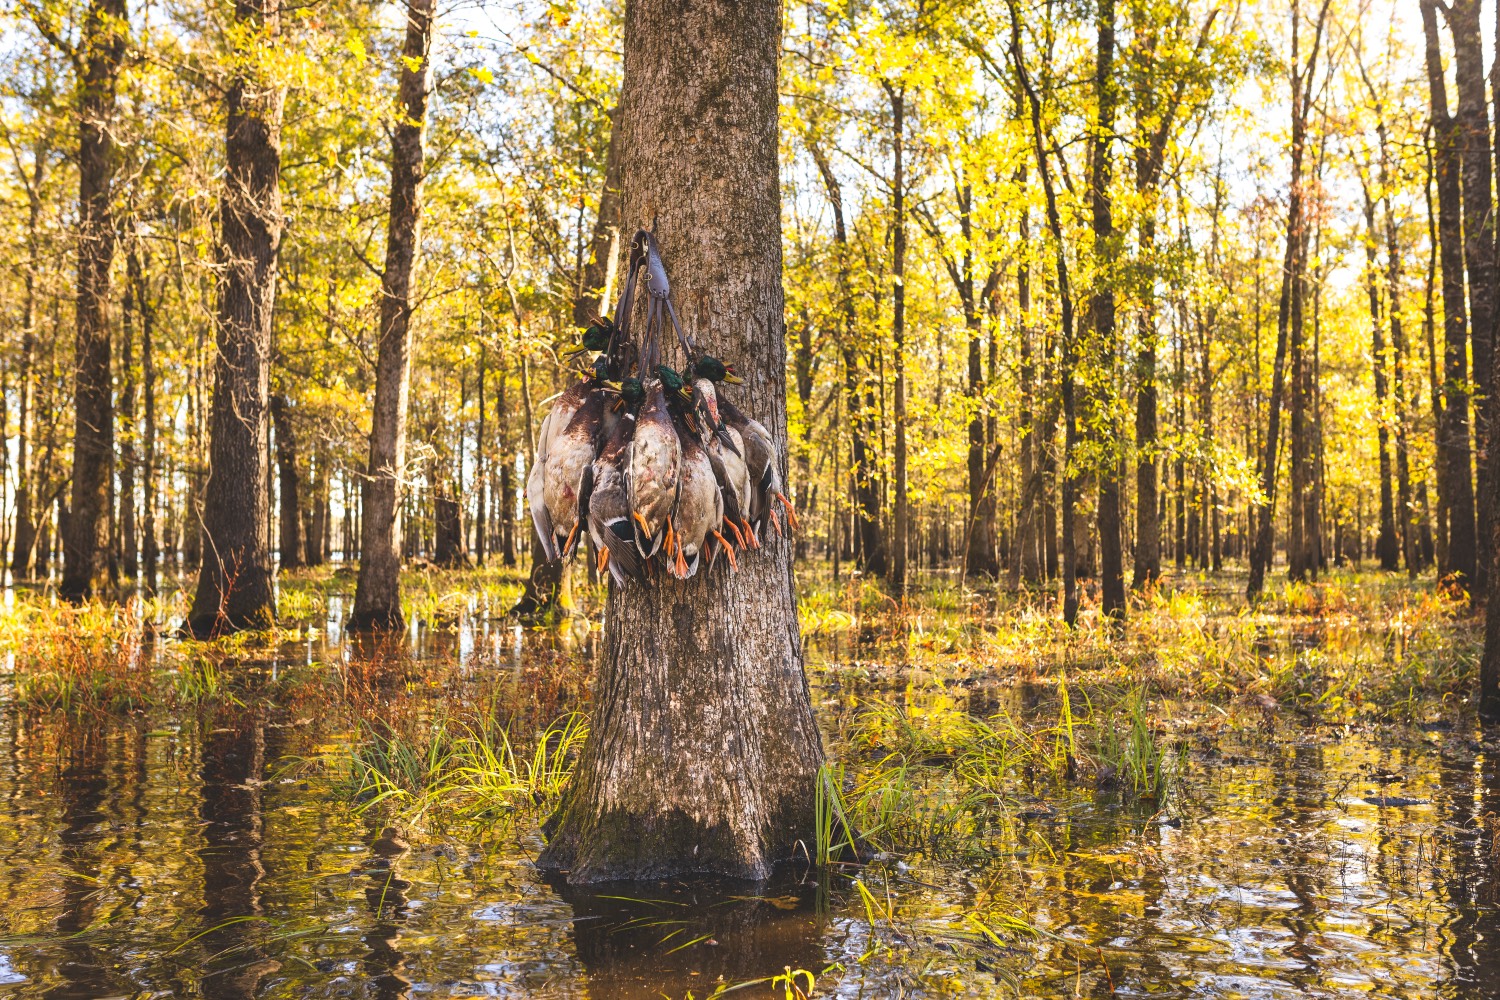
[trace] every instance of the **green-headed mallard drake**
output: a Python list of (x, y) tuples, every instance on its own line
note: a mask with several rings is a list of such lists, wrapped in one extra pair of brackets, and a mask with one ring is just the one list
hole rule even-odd
[(579, 516), (587, 526), (599, 556), (601, 570), (606, 567), (619, 586), (629, 579), (639, 579), (641, 566), (635, 542), (631, 513), (628, 468), (637, 415), (646, 394), (639, 379), (630, 378), (622, 381), (618, 390), (619, 418), (609, 430), (598, 454), (581, 478), (579, 493)]

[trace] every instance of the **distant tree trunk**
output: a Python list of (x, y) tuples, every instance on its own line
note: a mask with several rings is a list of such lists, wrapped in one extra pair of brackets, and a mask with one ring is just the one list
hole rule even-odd
[(1433, 541), (1434, 559), (1441, 575), (1448, 563), (1448, 537), (1446, 501), (1446, 476), (1443, 444), (1447, 418), (1443, 412), (1443, 382), (1439, 375), (1438, 354), (1435, 337), (1435, 316), (1434, 303), (1440, 242), (1437, 233), (1437, 214), (1434, 208), (1433, 187), (1436, 170), (1429, 126), (1428, 135), (1424, 137), (1424, 195), (1426, 211), (1428, 257), (1424, 283), (1423, 331), (1426, 347), (1428, 384), (1432, 409), (1434, 438), (1433, 473), (1437, 494), (1434, 515), (1435, 528)]
[(22, 309), (21, 356), (19, 369), (15, 507), (15, 528), (10, 566), (13, 576), (18, 579), (30, 577), (37, 532), (33, 507), (38, 484), (28, 457), (37, 422), (35, 401), (36, 385), (36, 279), (40, 253), (41, 185), (44, 179), (47, 159), (39, 143), (33, 153), (33, 164), (30, 178), (17, 163), (17, 174), (23, 179), (28, 200), (27, 253)]
[(142, 536), (143, 580), (148, 593), (155, 593), (158, 581), (159, 544), (156, 514), (158, 495), (157, 456), (156, 377), (154, 343), (155, 304), (149, 297), (139, 249), (133, 247), (128, 260), (128, 279), (135, 288), (135, 299), (141, 322), (141, 361), (143, 380), (142, 472), (143, 476)]
[[(812, 475), (811, 461), (814, 415), (813, 401), (814, 379), (818, 365), (812, 338), (813, 324), (805, 312), (798, 323), (797, 342), (793, 360), (793, 370), (800, 411), (803, 415), (797, 459), (797, 478), (792, 485), (794, 500), (798, 507), (811, 511), (816, 511), (815, 494), (816, 490)], [(808, 532), (800, 532), (795, 537), (794, 543), (796, 558), (804, 558), (808, 547)]]
[(278, 546), (281, 569), (292, 569), (304, 565), (304, 548), (302, 534), (301, 482), (297, 466), (298, 449), (290, 412), (290, 404), (284, 394), (279, 393), (271, 397), (270, 409), (275, 435), (276, 462), (278, 471), (278, 489), (280, 501)]
[(303, 558), (305, 565), (312, 567), (323, 565), (327, 559), (325, 538), (327, 534), (329, 478), (327, 453), (319, 446), (310, 457), (307, 495), (309, 502), (304, 511)]
[(124, 0), (90, 0), (78, 53), (78, 175), (79, 181), (75, 329), (73, 462), (70, 513), (63, 536), (64, 570), (58, 593), (68, 601), (82, 601), (93, 595), (106, 528), (114, 442), (111, 369), (110, 276), (116, 240), (110, 196), (116, 167), (113, 133), (117, 82), (128, 39), (127, 8)]
[(1488, 487), (1492, 472), (1490, 429), (1494, 414), (1492, 364), (1495, 328), (1497, 271), (1489, 121), (1480, 24), (1480, 0), (1454, 0), (1447, 16), (1454, 43), (1454, 66), (1458, 106), (1455, 125), (1458, 132), (1464, 254), (1468, 275), (1469, 321), (1475, 394), (1474, 411), (1476, 530), (1475, 566), (1471, 586), (1475, 602), (1483, 602), (1494, 559), (1493, 534), (1496, 511), (1494, 491)]
[(609, 299), (617, 269), (621, 238), (620, 205), (621, 168), (618, 138), (618, 106), (610, 112), (611, 127), (606, 154), (604, 182), (600, 194), (597, 214), (589, 247), (574, 303), (573, 317), (576, 324), (585, 327), (609, 308)]
[(360, 565), (350, 630), (400, 630), (405, 624), (400, 598), (400, 574), (402, 551), (401, 497), (405, 487), (411, 344), (411, 318), (414, 307), (414, 284), (420, 246), (426, 114), (431, 80), (431, 47), (434, 0), (409, 0), (397, 104), (398, 117), (392, 130), (391, 180), (385, 269), (383, 273), (376, 386), (367, 472), (363, 485)]
[(1123, 502), (1121, 472), (1124, 457), (1118, 452), (1120, 437), (1113, 415), (1113, 374), (1118, 354), (1115, 299), (1113, 286), (1114, 230), (1112, 198), (1109, 190), (1113, 175), (1113, 139), (1118, 92), (1114, 68), (1115, 50), (1115, 0), (1100, 0), (1095, 14), (1098, 35), (1094, 84), (1097, 108), (1096, 134), (1091, 145), (1090, 196), (1096, 272), (1089, 309), (1095, 359), (1101, 368), (1100, 384), (1089, 394), (1098, 419), (1089, 421), (1095, 433), (1105, 435), (1103, 457), (1096, 470), (1099, 487), (1097, 519), (1100, 541), (1101, 610), (1106, 617), (1122, 622), (1126, 615), (1122, 541)]
[(126, 579), (135, 580), (139, 574), (139, 551), (137, 542), (136, 473), (139, 461), (138, 444), (139, 438), (136, 414), (136, 370), (134, 354), (134, 319), (139, 318), (139, 303), (135, 300), (135, 284), (127, 280), (122, 310), (122, 329), (120, 387), (118, 408), (122, 426), (118, 438), (118, 449), (120, 453), (118, 511), (122, 569)]
[[(1366, 229), (1366, 267), (1367, 293), (1372, 332), (1372, 363), (1377, 415), (1377, 436), (1380, 507), (1376, 554), (1383, 570), (1393, 571), (1398, 568), (1400, 554), (1395, 515), (1388, 425), (1386, 419), (1388, 391), (1386, 350), (1378, 282), (1376, 215), (1374, 198), (1367, 185), (1364, 189)], [(1392, 313), (1393, 322), (1400, 323)]]
[(872, 452), (875, 407), (872, 388), (861, 385), (856, 307), (851, 272), (851, 262), (841, 186), (823, 150), (814, 145), (809, 149), (819, 170), (832, 208), (837, 259), (837, 285), (840, 299), (841, 329), (838, 339), (844, 360), (844, 390), (849, 414), (855, 517), (858, 540), (857, 551), (860, 569), (866, 574), (883, 576), (886, 569), (886, 548), (880, 530), (880, 486)]
[[(1246, 597), (1254, 603), (1263, 590), (1265, 574), (1274, 559), (1274, 519), (1281, 418), (1289, 341), (1297, 341), (1293, 346), (1293, 407), (1304, 414), (1305, 394), (1298, 404), (1297, 395), (1303, 391), (1300, 351), (1303, 272), (1306, 246), (1303, 171), (1308, 108), (1329, 1), (1324, 0), (1316, 25), (1311, 52), (1305, 67), (1300, 60), (1300, 8), (1294, 0), (1292, 11), (1292, 39), (1290, 180), (1286, 249), (1278, 308), (1277, 340), (1264, 450), (1259, 467), (1259, 485), (1265, 500), (1258, 511)], [(1305, 497), (1297, 489), (1308, 475), (1307, 459), (1298, 440), (1299, 426), (1292, 429), (1293, 443), (1299, 453), (1293, 461), (1293, 525), (1300, 526)], [(1297, 577), (1303, 554), (1296, 526), (1292, 546), (1293, 575)]]
[[(1074, 303), (1067, 262), (1062, 224), (1045, 139), (1040, 97), (1026, 70), (1018, 0), (1009, 0), (1011, 35), (1010, 52), (1018, 80), (1026, 96), (1029, 112), (1033, 150), (1044, 192), (1047, 224), (1053, 244), (1061, 323), (1059, 354), (1060, 391), (1065, 427), (1064, 451), (1060, 470), (1049, 454), (1049, 463), (1061, 480), (1061, 551), (1063, 586), (1063, 619), (1070, 627), (1076, 623), (1080, 600), (1075, 522), (1079, 489), (1078, 476), (1073, 462), (1078, 442), (1078, 426), (1075, 393), (1075, 371), (1077, 356)], [(1048, 551), (1049, 575), (1053, 570), (1053, 553)], [(1048, 524), (1048, 534), (1053, 535), (1053, 526)]]
[(488, 549), (487, 538), (488, 523), (487, 513), (490, 473), (487, 457), (490, 451), (485, 432), (486, 417), (485, 396), (487, 374), (486, 365), (486, 347), (481, 343), (477, 364), (477, 419), (475, 461), (476, 472), (475, 483), (476, 490), (475, 541), (474, 549), (476, 564), (484, 566)]
[[(1020, 320), (1020, 378), (1021, 408), (1019, 420), (1021, 474), (1024, 485), (1017, 519), (1016, 534), (1019, 553), (1014, 565), (1020, 579), (1031, 585), (1039, 582), (1044, 561), (1040, 527), (1042, 506), (1045, 494), (1042, 481), (1043, 462), (1039, 453), (1035, 415), (1037, 378), (1031, 296), (1031, 273), (1027, 254), (1030, 237), (1030, 211), (1022, 205), (1018, 223), (1018, 234), (1021, 250), (1018, 260), (1016, 278), (1017, 307)], [(1019, 177), (1025, 182), (1026, 174), (1023, 166)]]
[(500, 540), (503, 564), (507, 567), (516, 566), (516, 555), (514, 529), (514, 511), (516, 502), (514, 476), (514, 469), (516, 456), (510, 443), (506, 372), (502, 367), (497, 392), (497, 406), (496, 417), (500, 440), (501, 461), (499, 487), (500, 497), (499, 513), (500, 523)]
[(461, 503), (451, 482), (443, 482), (434, 493), (434, 563), (445, 568), (458, 568), (467, 564), (467, 557)]
[(1476, 531), (1470, 457), (1468, 415), (1467, 338), (1460, 174), (1461, 133), (1459, 123), (1449, 113), (1436, 20), (1434, 0), (1421, 0), (1435, 155), (1438, 202), (1438, 248), (1441, 259), (1445, 330), (1443, 399), (1439, 451), (1441, 455), (1440, 505), (1446, 514), (1448, 525), (1447, 561), (1440, 569), (1444, 575), (1457, 575), (1465, 586), (1473, 586), (1477, 566)]
[[(565, 870), (571, 882), (675, 877), (693, 871), (760, 880), (811, 835), (815, 787), (823, 757), (803, 669), (788, 539), (770, 536), (761, 550), (710, 585), (657, 575), (609, 593), (591, 733), (539, 860), (544, 868)], [(626, 6), (621, 109), (624, 215), (630, 222), (654, 218), (686, 327), (697, 330), (704, 350), (729, 359), (755, 359), (756, 367), (741, 394), (743, 408), (764, 422), (777, 442), (785, 440), (785, 366), (777, 128), (781, 6), (771, 0), (718, 0), (685, 8), (668, 0), (633, 0)]]
[[(267, 432), (271, 327), (277, 283), (277, 260), (284, 223), (279, 187), (281, 126), (285, 92), (264, 67), (252, 65), (232, 81), (226, 95), (227, 113), (225, 179), (221, 203), (220, 278), (209, 454), (210, 470), (203, 500), (204, 553), (188, 627), (197, 636), (272, 625), (274, 618), (273, 576), (267, 535), (269, 514)], [(236, 21), (248, 34), (274, 36), (279, 32), (280, 0), (236, 0)]]
[(894, 440), (893, 470), (894, 510), (891, 550), (887, 579), (896, 592), (904, 593), (906, 589), (910, 523), (907, 466), (905, 349), (905, 287), (906, 219), (904, 162), (905, 86), (896, 87), (885, 80), (884, 86), (891, 105), (893, 154), (892, 175), (893, 206), (892, 227), (892, 345), (894, 369), (893, 404)]
[[(1379, 176), (1384, 207), (1384, 238), (1386, 253), (1387, 314), (1392, 355), (1391, 376), (1394, 398), (1396, 473), (1397, 477), (1396, 522), (1400, 552), (1409, 575), (1414, 577), (1421, 560), (1418, 541), (1417, 511), (1414, 505), (1410, 465), (1409, 438), (1410, 412), (1407, 383), (1408, 350), (1401, 315), (1401, 255), (1392, 201), (1392, 183), (1389, 167), (1389, 142), (1384, 109), (1372, 87), (1372, 96), (1376, 98), (1377, 126), (1380, 160)], [(1370, 233), (1372, 243), (1376, 241), (1376, 233)]]

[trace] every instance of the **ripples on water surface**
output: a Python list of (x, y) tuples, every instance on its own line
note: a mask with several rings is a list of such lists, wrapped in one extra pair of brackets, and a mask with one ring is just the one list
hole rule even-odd
[[(540, 836), (525, 828), (494, 846), (448, 841), (379, 851), (378, 829), (353, 816), (328, 776), (287, 772), (284, 760), (329, 739), (316, 710), (224, 706), (185, 719), (84, 722), (17, 709), (0, 690), (0, 995), (92, 998), (121, 996), (290, 997), (707, 997), (716, 987), (802, 968), (819, 973), (816, 995), (878, 998), (899, 996), (1482, 997), (1497, 995), (1495, 829), (1500, 793), (1494, 746), (1464, 725), (1348, 730), (1279, 718), (1273, 732), (1194, 738), (1186, 796), (1173, 816), (1155, 816), (1082, 789), (1017, 813), (977, 860), (961, 865), (889, 857), (860, 871), (792, 872), (772, 886), (640, 885), (588, 893), (549, 885), (530, 864)], [(442, 640), (489, 649), (491, 669), (513, 667), (526, 655), (517, 634), (507, 630)], [(987, 945), (966, 916), (1015, 912), (1042, 933)], [(973, 708), (992, 713), (997, 698), (1021, 711), (1032, 695), (1013, 689), (973, 696)], [(865, 908), (850, 879), (857, 874), (893, 918)], [(912, 685), (885, 697), (916, 702), (933, 695)], [(294, 659), (340, 654), (309, 644)], [(772, 996), (768, 982), (734, 995)]]

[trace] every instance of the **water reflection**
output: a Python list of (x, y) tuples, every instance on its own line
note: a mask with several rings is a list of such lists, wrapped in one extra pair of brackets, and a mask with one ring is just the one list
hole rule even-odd
[(410, 996), (411, 982), (405, 975), (406, 956), (397, 946), (402, 928), (407, 921), (409, 900), (406, 894), (413, 884), (399, 877), (395, 861), (409, 849), (396, 829), (387, 827), (375, 842), (373, 850), (376, 855), (368, 870), (368, 884), (365, 890), (366, 902), (373, 921), (363, 940), (369, 951), (363, 962), (370, 986), (369, 995), (379, 1000), (405, 1000)]
[(268, 750), (276, 757), (275, 746), (268, 748), (264, 713), (256, 709), (223, 719), (205, 718), (201, 749), (201, 816), (203, 845), (199, 852), (202, 874), (201, 937), (197, 940), (203, 952), (203, 995), (226, 1000), (255, 997), (262, 980), (277, 971), (282, 963), (270, 957), (263, 942), (265, 930), (261, 900), (262, 884), (267, 875), (263, 859), (263, 777)]
[(91, 727), (72, 733), (63, 751), (63, 762), (57, 780), (57, 793), (61, 802), (61, 828), (57, 834), (60, 861), (58, 913), (54, 924), (59, 946), (53, 958), (57, 983), (42, 995), (59, 1000), (94, 998), (115, 992), (105, 961), (96, 953), (92, 944), (78, 935), (91, 926), (98, 912), (102, 886), (99, 844), (100, 827), (107, 819), (102, 809), (109, 782), (106, 770), (109, 760), (102, 733)]
[[(820, 994), (990, 996), (1015, 990), (1026, 996), (1488, 996), (1499, 977), (1495, 834), (1500, 795), (1495, 749), (1461, 724), (1334, 730), (1283, 712), (1273, 732), (1195, 738), (1187, 800), (1168, 818), (1080, 787), (1051, 792), (1040, 784), (994, 832), (989, 855), (954, 865), (916, 855), (865, 872), (897, 914), (871, 923), (846, 875), (758, 888), (674, 883), (587, 893), (547, 884), (529, 863), (537, 845), (530, 829), (482, 844), (440, 838), (408, 850), (399, 833), (368, 828), (345, 808), (336, 773), (282, 773), (281, 758), (349, 738), (314, 702), (269, 704), (254, 697), (266, 670), (232, 663), (241, 702), (196, 718), (81, 722), (5, 708), (0, 720), (0, 992), (7, 996), (366, 997), (475, 996), (676, 999), (792, 970), (846, 966), (820, 979)], [(463, 682), (532, 688), (589, 654), (592, 639), (477, 621)], [(879, 695), (918, 713), (940, 709), (1056, 720), (1058, 709), (1053, 685), (987, 683), (969, 688), (911, 681)], [(337, 680), (393, 713), (423, 707), (420, 653), (407, 638), (396, 647), (344, 641)], [(1045, 933), (976, 952), (955, 948), (971, 914), (1016, 913)], [(818, 691), (831, 714), (871, 692), (853, 672), (839, 676), (845, 698)], [(456, 654), (464, 639), (418, 632)], [(734, 995), (770, 997), (768, 983)], [(1289, 652), (1285, 634), (1267, 641)]]

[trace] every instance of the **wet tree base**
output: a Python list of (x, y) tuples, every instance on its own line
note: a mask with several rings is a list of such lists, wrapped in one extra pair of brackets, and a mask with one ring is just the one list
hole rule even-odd
[(399, 610), (382, 610), (358, 611), (352, 614), (345, 627), (347, 632), (360, 633), (402, 632), (406, 627), (406, 620)]
[(234, 614), (197, 615), (189, 618), (181, 630), (186, 637), (202, 640), (214, 639), (245, 631), (258, 631), (272, 628), (275, 624), (274, 615), (268, 607), (253, 612)]
[(804, 825), (794, 821), (804, 810), (783, 807), (782, 814), (762, 831), (763, 843), (747, 843), (730, 823), (703, 822), (678, 807), (662, 813), (636, 813), (617, 808), (603, 815), (567, 815), (571, 805), (566, 803), (542, 825), (548, 843), (536, 862), (541, 869), (574, 885), (655, 880), (691, 875), (759, 882), (771, 877), (778, 861), (791, 861), (797, 854), (798, 833), (811, 830), (811, 805), (808, 801)]

